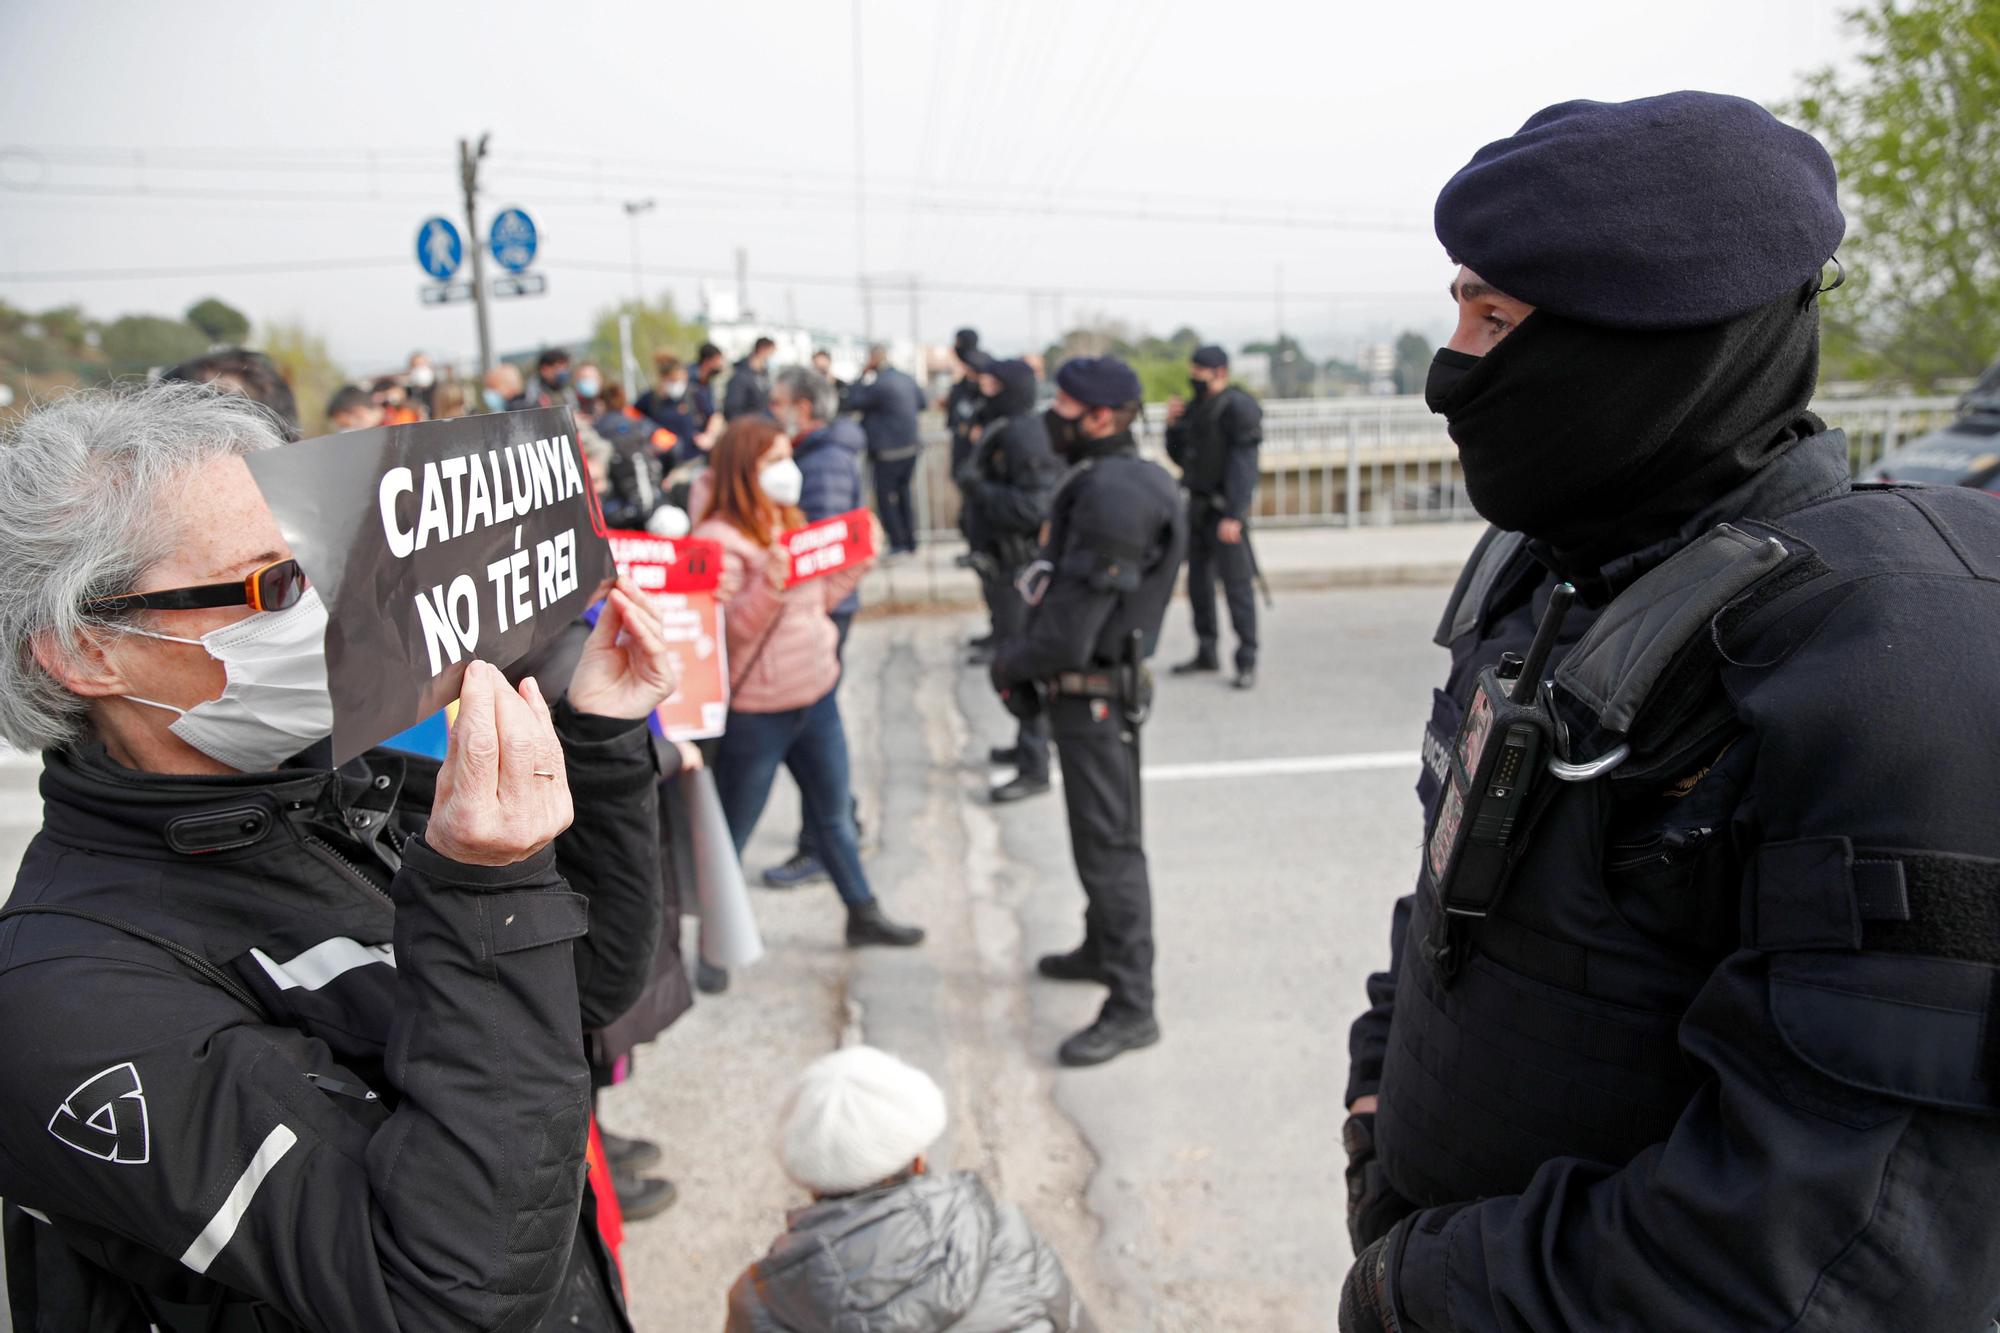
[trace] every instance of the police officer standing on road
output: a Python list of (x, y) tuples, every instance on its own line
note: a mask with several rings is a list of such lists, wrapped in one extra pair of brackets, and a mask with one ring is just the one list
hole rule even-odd
[(1104, 983), (1111, 991), (1097, 1020), (1062, 1043), (1058, 1056), (1065, 1066), (1095, 1065), (1158, 1041), (1152, 977), (1154, 953), (1148, 873), (1142, 838), (1138, 733), (1151, 698), (1143, 660), (1152, 653), (1186, 548), (1184, 516), (1172, 479), (1158, 466), (1139, 458), (1131, 428), (1141, 408), (1141, 385), (1130, 367), (1114, 357), (1072, 359), (1058, 370), (1056, 400), (1044, 417), (1051, 440), (1071, 469), (1057, 490), (1041, 556), (1024, 578), (1031, 607), (1024, 632), (1000, 643), (990, 675), (1010, 707), (1026, 715), (1045, 702), (1062, 768), (1073, 854), (1087, 899), (1084, 941), (1070, 953), (1043, 957), (1037, 968), (1046, 978)]
[(1437, 200), (1437, 233), (1456, 263), (1457, 330), (1430, 370), (1426, 400), (1449, 421), (1471, 500), (1495, 525), (1468, 562), (1437, 636), (1453, 658), (1426, 737), (1426, 841), (1416, 893), (1396, 905), (1389, 972), (1375, 976), (1351, 1041), (1349, 1219), (1359, 1255), (1342, 1294), (1341, 1330), (1989, 1330), (2000, 1301), (2000, 925), (2000, 750), (1989, 718), (2000, 683), (2000, 507), (1967, 490), (1854, 486), (1845, 438), (1806, 410), (1817, 382), (1821, 273), (1844, 232), (1832, 163), (1819, 143), (1741, 98), (1679, 92), (1629, 103), (1562, 103), (1475, 155)]
[[(1039, 381), (1026, 360), (993, 361), (979, 379), (986, 405), (981, 434), (959, 482), (966, 499), (967, 533), (994, 616), (996, 641), (1022, 633), (1028, 610), (1016, 580), (1039, 552), (1039, 538), (1062, 469), (1051, 448), (1047, 426), (1034, 409)], [(1016, 776), (990, 791), (993, 803), (1007, 803), (1049, 791), (1048, 720), (1040, 715), (1021, 718), (1015, 745), (991, 751), (992, 761), (1016, 768)]]
[(1230, 383), (1227, 353), (1212, 344), (1195, 350), (1190, 361), (1191, 404), (1174, 397), (1167, 406), (1166, 446), (1188, 495), (1188, 592), (1198, 644), (1196, 656), (1171, 668), (1175, 675), (1219, 672), (1215, 584), (1219, 572), (1237, 641), (1234, 687), (1247, 690), (1255, 686), (1258, 643), (1254, 558), (1248, 532), (1259, 476), (1259, 449), (1262, 439), (1260, 406), (1248, 392)]

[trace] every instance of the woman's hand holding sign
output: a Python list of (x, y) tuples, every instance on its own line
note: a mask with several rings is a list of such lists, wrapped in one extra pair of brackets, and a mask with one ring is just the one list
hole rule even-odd
[(461, 687), (458, 715), (450, 731), (425, 840), (437, 853), (464, 865), (508, 866), (532, 857), (569, 826), (573, 814), (562, 749), (547, 705), (533, 677), (522, 681), (516, 693), (497, 669), (476, 659), (468, 665)]
[(573, 673), (567, 696), (570, 706), (579, 712), (607, 717), (636, 719), (647, 717), (677, 689), (678, 681), (657, 612), (630, 578), (619, 578), (613, 586)]

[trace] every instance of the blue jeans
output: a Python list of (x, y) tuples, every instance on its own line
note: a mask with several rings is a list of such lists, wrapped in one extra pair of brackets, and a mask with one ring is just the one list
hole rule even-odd
[(852, 907), (872, 902), (873, 895), (862, 869), (850, 787), (849, 757), (835, 691), (808, 707), (776, 713), (731, 712), (712, 765), (719, 796), (739, 856), (765, 807), (780, 763), (790, 771), (800, 790), (806, 826), (811, 831), (815, 850), (828, 871), (842, 900)]

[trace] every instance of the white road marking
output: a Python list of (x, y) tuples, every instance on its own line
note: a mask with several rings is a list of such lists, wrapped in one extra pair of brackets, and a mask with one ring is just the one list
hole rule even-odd
[(181, 1258), (181, 1262), (198, 1274), (204, 1274), (233, 1236), (263, 1180), (297, 1141), (295, 1132), (280, 1122), (266, 1137), (220, 1207)]
[[(1276, 776), (1304, 776), (1397, 769), (1418, 766), (1421, 757), (1417, 751), (1384, 752), (1278, 757), (1145, 766), (1142, 770), (1142, 781), (1149, 783), (1194, 781)], [(1060, 785), (1061, 777), (1058, 764), (1051, 780)]]
[(1382, 770), (1416, 766), (1421, 758), (1416, 751), (1319, 755), (1155, 765), (1142, 767), (1142, 779), (1147, 782), (1166, 782), (1273, 776), (1295, 776)]

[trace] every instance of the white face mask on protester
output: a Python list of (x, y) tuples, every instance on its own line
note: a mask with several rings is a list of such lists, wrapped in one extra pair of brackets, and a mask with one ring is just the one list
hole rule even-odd
[(803, 473), (792, 459), (786, 458), (765, 466), (759, 473), (759, 484), (767, 498), (780, 505), (792, 506), (798, 503), (803, 493)]
[(410, 386), (419, 389), (427, 389), (433, 386), (435, 381), (435, 374), (432, 368), (425, 366), (419, 366), (410, 369), (407, 374), (407, 379)]
[(266, 772), (332, 732), (333, 717), (324, 646), (328, 615), (316, 589), (308, 588), (297, 603), (283, 611), (254, 613), (237, 622), (194, 639), (131, 628), (128, 632), (160, 640), (199, 646), (224, 665), (227, 683), (221, 696), (185, 710), (130, 694), (124, 698), (181, 715), (168, 729), (198, 751), (243, 772)]

